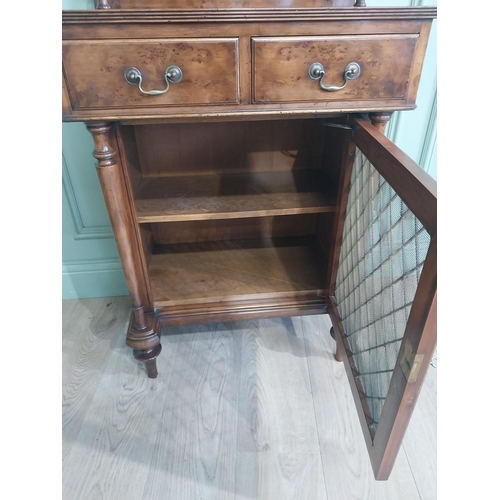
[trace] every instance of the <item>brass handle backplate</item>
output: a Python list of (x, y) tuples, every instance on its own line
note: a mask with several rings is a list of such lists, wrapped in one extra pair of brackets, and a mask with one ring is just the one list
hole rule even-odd
[(164, 75), (165, 81), (167, 85), (164, 90), (155, 90), (145, 91), (142, 87), (142, 74), (138, 69), (134, 67), (129, 67), (125, 69), (124, 76), (125, 79), (129, 84), (138, 86), (141, 93), (151, 96), (165, 94), (169, 89), (170, 83), (178, 83), (182, 80), (183, 74), (181, 69), (177, 66), (169, 66), (166, 70)]
[(322, 64), (317, 62), (310, 65), (308, 72), (309, 77), (313, 80), (319, 80), (320, 89), (330, 92), (338, 91), (344, 89), (348, 81), (358, 78), (360, 74), (361, 69), (358, 63), (354, 62), (349, 63), (344, 70), (343, 76), (344, 78), (344, 82), (342, 86), (327, 86), (323, 84), (323, 79), (326, 73)]

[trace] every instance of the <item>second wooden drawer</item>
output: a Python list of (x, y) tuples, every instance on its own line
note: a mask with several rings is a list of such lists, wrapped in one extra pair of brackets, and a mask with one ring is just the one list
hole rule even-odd
[[(374, 35), (352, 36), (263, 38), (259, 37), (252, 38), (253, 76), (253, 103), (316, 101), (406, 100), (418, 35), (410, 34), (404, 35)], [(321, 89), (318, 80), (312, 80), (307, 73), (312, 63), (321, 63), (325, 69), (324, 86), (342, 86), (344, 82), (344, 70), (351, 61), (357, 63), (360, 68), (360, 75), (356, 79), (348, 80), (346, 86), (341, 90), (331, 92)]]

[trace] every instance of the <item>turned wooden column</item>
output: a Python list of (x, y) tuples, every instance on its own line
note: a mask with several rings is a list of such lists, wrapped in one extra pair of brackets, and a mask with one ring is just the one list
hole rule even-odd
[(108, 3), (108, 0), (94, 0), (95, 8), (98, 9), (110, 9), (110, 7)]
[(387, 124), (391, 118), (393, 113), (391, 112), (381, 112), (377, 113), (369, 113), (369, 117), (371, 122), (375, 128), (376, 128), (384, 135)]
[(155, 360), (161, 350), (160, 339), (156, 331), (154, 313), (145, 313), (143, 304), (147, 300), (146, 281), (137, 250), (140, 245), (135, 228), (134, 209), (128, 196), (125, 182), (113, 124), (104, 122), (86, 124), (87, 128), (93, 137), (95, 146), (93, 154), (98, 161), (97, 166), (97, 171), (124, 272), (128, 288), (132, 301), (132, 309), (133, 315), (127, 338), (127, 345), (133, 348), (135, 358), (145, 362), (149, 376), (153, 378), (157, 376)]

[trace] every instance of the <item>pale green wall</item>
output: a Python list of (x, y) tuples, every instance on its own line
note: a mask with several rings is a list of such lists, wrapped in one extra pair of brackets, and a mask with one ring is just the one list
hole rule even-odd
[[(94, 166), (95, 162), (92, 155), (93, 141), (82, 123), (62, 123), (63, 160), (62, 221), (63, 232), (62, 245), (63, 262), (62, 267), (63, 299), (126, 295), (127, 291), (125, 281)], [(437, 173), (436, 163), (437, 113), (436, 100), (437, 90), (436, 67), (436, 24), (435, 20), (430, 39), (417, 100), (416, 111), (395, 113), (387, 129), (387, 135), (392, 140), (436, 179)], [(436, 5), (431, 1), (379, 0), (366, 1), (371, 6)], [(63, 0), (62, 9), (93, 9), (93, 0)]]
[[(395, 113), (388, 125), (386, 133), (389, 138), (432, 176), (437, 179), (437, 79), (437, 20), (434, 19), (429, 41), (417, 98), (417, 109), (410, 112), (401, 112)], [(393, 7), (405, 5), (412, 6), (437, 6), (436, 0), (366, 0), (368, 6), (384, 6)]]
[(90, 10), (94, 9), (94, 1), (92, 0), (63, 0), (62, 3), (62, 9), (65, 10)]
[(92, 155), (93, 145), (91, 136), (82, 123), (62, 123), (63, 160), (62, 165), (63, 194), (62, 221), (63, 233), (62, 244), (63, 270), (63, 298), (76, 298), (117, 295), (122, 295), (127, 293), (124, 277), (96, 172), (94, 159)]

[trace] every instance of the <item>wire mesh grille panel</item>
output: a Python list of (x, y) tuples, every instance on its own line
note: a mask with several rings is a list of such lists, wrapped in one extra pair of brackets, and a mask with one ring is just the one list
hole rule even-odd
[(335, 292), (335, 296), (344, 329), (373, 421), (369, 425), (376, 428), (388, 390), (422, 269), (430, 243), (430, 236), (422, 225), (380, 174), (373, 167), (359, 149), (356, 149), (349, 193)]

